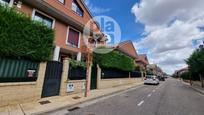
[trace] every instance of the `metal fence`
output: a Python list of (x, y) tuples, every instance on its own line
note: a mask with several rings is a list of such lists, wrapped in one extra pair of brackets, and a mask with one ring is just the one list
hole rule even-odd
[(0, 57), (0, 82), (18, 82), (33, 81), (37, 80), (37, 74), (39, 66), (39, 62), (31, 61), (30, 60), (16, 59), (4, 58)]
[(138, 78), (142, 76), (142, 73), (139, 71), (135, 71), (131, 72), (131, 77), (134, 78)]
[[(128, 78), (129, 76), (129, 72), (125, 71), (123, 71), (115, 69), (109, 69), (111, 68), (107, 69), (102, 69), (102, 79), (117, 78)], [(130, 72), (130, 77), (133, 78), (138, 78), (142, 76), (140, 71), (132, 71), (134, 72)]]
[(102, 79), (116, 78), (128, 78), (129, 76), (129, 72), (119, 70), (115, 69), (110, 69), (112, 68), (106, 69), (103, 68), (102, 71)]
[(86, 79), (86, 69), (80, 67), (74, 68), (70, 66), (69, 70), (68, 79), (71, 80), (82, 80)]

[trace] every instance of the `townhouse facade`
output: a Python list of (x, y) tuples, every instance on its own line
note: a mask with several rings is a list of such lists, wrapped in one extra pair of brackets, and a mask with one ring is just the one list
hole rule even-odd
[[(68, 57), (75, 60), (82, 61), (80, 60), (85, 61), (87, 46), (89, 43), (91, 47), (92, 46), (95, 46), (91, 44), (98, 44), (92, 42), (93, 37), (92, 35), (97, 33), (99, 34), (101, 33), (99, 27), (94, 20), (90, 20), (93, 18), (89, 10), (85, 4), (83, 0), (0, 0), (1, 2), (15, 8), (17, 10), (29, 16), (34, 20), (39, 21), (43, 23), (50, 28), (54, 29), (55, 31), (55, 35), (54, 44), (55, 48), (53, 50), (53, 60), (58, 61), (62, 61), (63, 57)], [(90, 34), (85, 35), (84, 30), (87, 23), (91, 24), (91, 28), (86, 28), (90, 30)], [(96, 41), (102, 43), (102, 44), (105, 42)]]
[[(33, 20), (38, 21), (42, 23), (48, 27), (53, 29), (55, 33), (53, 54), (51, 61), (51, 63), (47, 62), (41, 62), (39, 65), (38, 72), (36, 73), (37, 77), (37, 81), (26, 82), (0, 83), (0, 89), (1, 93), (0, 98), (1, 101), (0, 106), (4, 106), (10, 104), (14, 104), (34, 100), (38, 100), (44, 97), (54, 96), (61, 95), (66, 95), (71, 92), (71, 93), (75, 93), (83, 91), (86, 83), (86, 79), (74, 81), (68, 79), (69, 69), (69, 60), (71, 59), (79, 61), (86, 61), (88, 52), (99, 44), (105, 44), (105, 40), (99, 39), (95, 40), (94, 35), (98, 35), (103, 36), (102, 32), (101, 32), (99, 27), (94, 20), (89, 10), (85, 4), (83, 0), (0, 0), (0, 5), (7, 5), (15, 9), (15, 10), (28, 16)], [(67, 91), (67, 87), (75, 85), (75, 91)], [(61, 69), (54, 70), (59, 67)], [(86, 68), (90, 70), (92, 68)], [(89, 26), (85, 25), (89, 24)]]
[(140, 69), (141, 69), (145, 71), (147, 70), (147, 66), (149, 65), (149, 62), (146, 54), (140, 54), (136, 57), (138, 58), (134, 61), (139, 65)]

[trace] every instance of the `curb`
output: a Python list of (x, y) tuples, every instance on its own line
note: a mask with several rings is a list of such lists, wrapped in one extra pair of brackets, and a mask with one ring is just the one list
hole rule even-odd
[(134, 86), (131, 86), (127, 88), (116, 91), (103, 95), (93, 98), (82, 101), (71, 105), (69, 104), (70, 105), (66, 105), (62, 107), (57, 107), (53, 109), (42, 111), (30, 114), (33, 115), (38, 115), (47, 114), (51, 112), (53, 112), (57, 110), (65, 109), (69, 109), (74, 107), (80, 104), (91, 101), (101, 98), (111, 95), (116, 94), (114, 93), (119, 93), (124, 91), (127, 90), (138, 87), (143, 85), (143, 82), (140, 83)]

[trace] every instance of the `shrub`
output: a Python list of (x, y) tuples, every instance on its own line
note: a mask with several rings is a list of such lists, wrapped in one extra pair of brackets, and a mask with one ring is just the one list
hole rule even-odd
[(54, 31), (41, 23), (40, 22), (32, 21), (30, 17), (29, 17), (24, 14), (18, 12), (11, 8), (4, 6), (0, 6), (0, 56), (4, 57), (21, 58), (29, 59), (38, 61), (42, 61), (49, 60), (51, 56), (53, 47)]
[(85, 62), (73, 60), (71, 58), (70, 63), (70, 64), (72, 68), (76, 68), (80, 67), (84, 69), (86, 69), (86, 63)]
[(130, 57), (123, 54), (118, 51), (111, 51), (111, 52), (103, 54), (95, 53), (93, 55), (94, 63), (100, 64), (99, 65), (100, 67), (105, 68), (113, 68), (125, 71), (133, 71), (135, 68), (134, 60)]

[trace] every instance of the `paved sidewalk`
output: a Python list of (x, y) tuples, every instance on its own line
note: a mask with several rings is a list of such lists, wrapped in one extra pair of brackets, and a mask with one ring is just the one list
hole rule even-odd
[(196, 84), (193, 83), (192, 88), (201, 93), (204, 95), (204, 88), (201, 87), (201, 83), (200, 85)]
[[(32, 102), (15, 105), (5, 106), (7, 107), (0, 108), (0, 115), (25, 115), (38, 114), (46, 112), (51, 111), (62, 108), (72, 106), (76, 104), (77, 104), (94, 99), (108, 95), (134, 87), (138, 86), (143, 84), (142, 80), (141, 82), (126, 85), (122, 86), (115, 87), (103, 89), (95, 90), (91, 90), (88, 97), (84, 98), (84, 93), (74, 94), (66, 96), (59, 96), (44, 98), (36, 102)], [(45, 104), (38, 103), (43, 101), (49, 101), (49, 103)]]
[(197, 84), (199, 83), (195, 83), (193, 82), (192, 86), (190, 85), (191, 84), (183, 81), (182, 81), (182, 83), (188, 85), (192, 88), (198, 92), (202, 93), (204, 96), (204, 88), (200, 87), (202, 86)]

